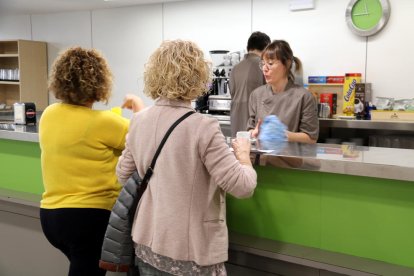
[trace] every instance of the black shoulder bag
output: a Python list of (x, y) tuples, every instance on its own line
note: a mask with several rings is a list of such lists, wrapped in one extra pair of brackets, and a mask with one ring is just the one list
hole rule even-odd
[(135, 258), (134, 245), (131, 235), (131, 229), (137, 206), (139, 201), (146, 189), (149, 181), (153, 173), (157, 159), (166, 141), (171, 133), (177, 125), (189, 116), (195, 112), (191, 111), (185, 114), (181, 117), (168, 129), (155, 154), (150, 165), (147, 170), (142, 181), (135, 171), (123, 187), (112, 209), (104, 239), (101, 254), (101, 258), (99, 262), (99, 267), (108, 271), (121, 272), (127, 272), (134, 263)]

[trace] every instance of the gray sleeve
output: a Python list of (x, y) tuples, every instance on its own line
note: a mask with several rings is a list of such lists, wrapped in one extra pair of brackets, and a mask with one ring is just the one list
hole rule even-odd
[(257, 107), (257, 90), (258, 89), (254, 90), (250, 96), (249, 103), (249, 118), (247, 123), (246, 130), (254, 129), (256, 127), (257, 121), (256, 123)]
[(303, 132), (308, 134), (312, 139), (318, 139), (319, 131), (319, 121), (317, 115), (317, 109), (316, 100), (311, 93), (306, 93), (304, 97), (303, 98), (304, 103), (303, 104), (302, 114), (300, 123), (299, 128), (299, 132)]
[(233, 71), (230, 75), (229, 86), (230, 94), (232, 99), (234, 98), (235, 90), (235, 82), (234, 77), (235, 79), (234, 73)]

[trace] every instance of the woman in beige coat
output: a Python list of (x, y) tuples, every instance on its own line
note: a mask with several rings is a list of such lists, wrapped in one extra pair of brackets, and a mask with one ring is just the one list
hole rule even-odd
[[(224, 264), (228, 256), (228, 232), (226, 222), (226, 192), (238, 198), (246, 198), (252, 195), (257, 183), (257, 176), (249, 158), (250, 142), (245, 139), (233, 141), (234, 154), (228, 147), (217, 120), (198, 113), (188, 117), (175, 128), (168, 139), (158, 158), (154, 171), (147, 188), (139, 204), (132, 231), (136, 254), (141, 275), (226, 275)], [(203, 53), (196, 44), (186, 41), (177, 40), (164, 42), (151, 56), (146, 66), (144, 75), (145, 93), (155, 100), (155, 105), (135, 114), (131, 121), (125, 149), (117, 165), (117, 174), (121, 183), (125, 182), (135, 170), (143, 177), (161, 140), (169, 127), (181, 116), (191, 110), (191, 101), (204, 93), (211, 76), (209, 63), (205, 61)]]

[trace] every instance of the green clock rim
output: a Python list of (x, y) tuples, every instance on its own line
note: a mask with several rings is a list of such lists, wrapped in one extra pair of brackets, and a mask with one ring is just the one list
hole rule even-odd
[(375, 26), (369, 29), (361, 29), (354, 24), (352, 20), (352, 9), (354, 6), (359, 0), (351, 0), (348, 5), (346, 11), (345, 16), (346, 22), (351, 31), (358, 35), (363, 36), (369, 36), (374, 34), (378, 32), (382, 29), (383, 29), (386, 24), (387, 23), (390, 16), (390, 5), (388, 0), (378, 0), (380, 3), (382, 7), (383, 12), (382, 16), (378, 22)]

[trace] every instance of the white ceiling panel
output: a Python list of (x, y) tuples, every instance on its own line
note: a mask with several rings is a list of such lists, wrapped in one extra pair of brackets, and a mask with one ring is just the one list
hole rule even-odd
[(37, 14), (50, 13), (74, 11), (79, 11), (103, 9), (122, 7), (151, 4), (171, 2), (188, 1), (197, 1), (195, 0), (111, 0), (107, 1), (103, 0), (0, 0), (0, 14)]

